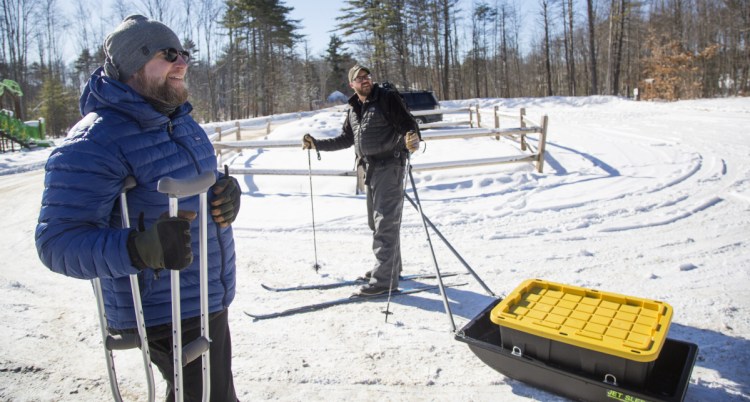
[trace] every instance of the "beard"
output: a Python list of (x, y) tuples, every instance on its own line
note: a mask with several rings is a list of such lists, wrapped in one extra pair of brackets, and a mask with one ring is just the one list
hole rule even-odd
[(360, 89), (354, 88), (353, 88), (355, 93), (359, 96), (365, 98), (369, 96), (372, 91), (373, 87), (371, 83), (365, 87), (360, 86)]
[(188, 94), (187, 84), (183, 82), (183, 86), (179, 87), (174, 87), (165, 79), (157, 77), (147, 77), (142, 69), (134, 75), (130, 85), (142, 96), (159, 111), (168, 115), (187, 101)]

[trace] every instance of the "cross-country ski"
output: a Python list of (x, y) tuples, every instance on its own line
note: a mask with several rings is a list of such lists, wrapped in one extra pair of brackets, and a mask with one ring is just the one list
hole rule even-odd
[[(264, 289), (275, 292), (282, 292), (308, 290), (323, 290), (349, 286), (365, 284), (367, 279), (360, 277), (353, 280), (347, 280), (329, 283), (300, 285), (284, 287), (277, 287), (261, 284)], [(399, 280), (404, 281), (420, 279), (432, 279), (437, 276), (433, 273), (419, 273), (421, 274), (402, 275)], [(440, 273), (442, 278), (465, 274), (464, 272), (450, 272), (446, 273)]]
[[(262, 314), (258, 314), (247, 312), (244, 313), (255, 320), (261, 320), (287, 316), (308, 312), (315, 311), (338, 305), (349, 304), (378, 299), (384, 299), (388, 297), (387, 293), (368, 296), (354, 296), (335, 299), (296, 307), (280, 311)], [(402, 288), (391, 293), (392, 298), (393, 297), (440, 289), (437, 285), (424, 286), (409, 288)], [(445, 287), (456, 287), (466, 285), (466, 282), (457, 284), (445, 285)]]

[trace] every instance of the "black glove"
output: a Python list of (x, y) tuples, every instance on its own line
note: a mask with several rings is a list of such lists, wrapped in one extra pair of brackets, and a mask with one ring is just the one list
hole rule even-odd
[(165, 268), (173, 270), (181, 270), (192, 264), (193, 258), (191, 243), (190, 222), (196, 217), (196, 213), (191, 211), (179, 211), (178, 217), (170, 217), (164, 214), (148, 230), (132, 231), (129, 235), (127, 245), (129, 254), (133, 265), (140, 269), (147, 268)]
[(302, 142), (303, 146), (303, 150), (308, 149), (316, 149), (316, 141), (314, 137), (313, 137), (309, 134), (305, 134), (303, 137)]
[(228, 174), (228, 167), (225, 165), (225, 175), (221, 178), (212, 186), (212, 190), (216, 197), (211, 203), (211, 214), (214, 222), (219, 223), (221, 227), (227, 227), (235, 220), (240, 209), (240, 205), (241, 191), (238, 183), (236, 179)]

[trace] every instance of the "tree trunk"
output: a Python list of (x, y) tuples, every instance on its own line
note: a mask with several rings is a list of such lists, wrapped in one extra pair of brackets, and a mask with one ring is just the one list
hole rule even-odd
[(595, 42), (595, 19), (593, 7), (593, 0), (587, 0), (587, 7), (589, 31), (589, 45), (590, 63), (591, 85), (590, 95), (594, 95), (598, 94), (597, 60)]
[(569, 79), (571, 90), (570, 96), (571, 95), (576, 97), (577, 89), (575, 62), (574, 30), (574, 21), (573, 4), (573, 0), (568, 0), (568, 21), (569, 43)]
[(542, 2), (542, 7), (544, 30), (544, 59), (546, 79), (547, 89), (547, 96), (553, 96), (552, 82), (551, 61), (550, 48), (549, 19), (549, 15), (548, 2), (544, 0)]
[(622, 60), (623, 46), (625, 34), (625, 24), (627, 16), (627, 0), (621, 0), (620, 3), (618, 16), (619, 20), (619, 26), (615, 32), (616, 42), (616, 48), (614, 52), (613, 63), (613, 76), (612, 83), (613, 95), (620, 95), (620, 77)]
[(443, 21), (444, 25), (443, 42), (443, 54), (444, 58), (443, 65), (443, 96), (447, 99), (450, 93), (450, 40), (451, 36), (450, 23), (451, 22), (449, 0), (443, 0)]

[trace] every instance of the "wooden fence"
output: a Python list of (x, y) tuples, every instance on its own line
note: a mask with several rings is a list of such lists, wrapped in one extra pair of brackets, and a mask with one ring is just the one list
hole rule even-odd
[[(544, 115), (539, 123), (533, 122), (527, 117), (525, 108), (521, 108), (518, 115), (501, 114), (498, 107), (494, 108), (492, 115), (494, 122), (490, 128), (482, 120), (482, 112), (477, 105), (465, 108), (448, 108), (440, 109), (441, 114), (458, 113), (468, 113), (468, 119), (460, 121), (444, 121), (419, 125), (422, 131), (431, 128), (450, 127), (468, 125), (468, 128), (461, 128), (430, 130), (422, 132), (422, 139), (427, 142), (431, 141), (483, 137), (494, 137), (497, 141), (502, 138), (518, 142), (521, 154), (475, 159), (412, 164), (413, 171), (425, 171), (441, 169), (463, 168), (510, 163), (529, 162), (534, 163), (538, 172), (543, 173), (546, 140), (548, 125), (548, 116)], [(227, 133), (218, 129), (212, 139), (221, 166), (223, 154), (249, 149), (301, 148), (301, 140), (242, 140), (242, 130), (237, 122), (236, 127), (228, 131), (235, 134), (236, 141), (223, 141)], [(249, 175), (298, 175), (335, 176), (358, 176), (358, 188), (361, 188), (361, 175), (355, 170), (319, 169), (272, 169), (231, 167), (229, 173)], [(518, 127), (501, 127), (501, 118), (517, 119)], [(533, 147), (527, 140), (527, 135), (538, 135), (537, 147)], [(434, 114), (434, 111), (413, 111), (414, 116)], [(269, 118), (267, 132), (258, 136), (262, 136), (271, 132), (271, 122)]]

